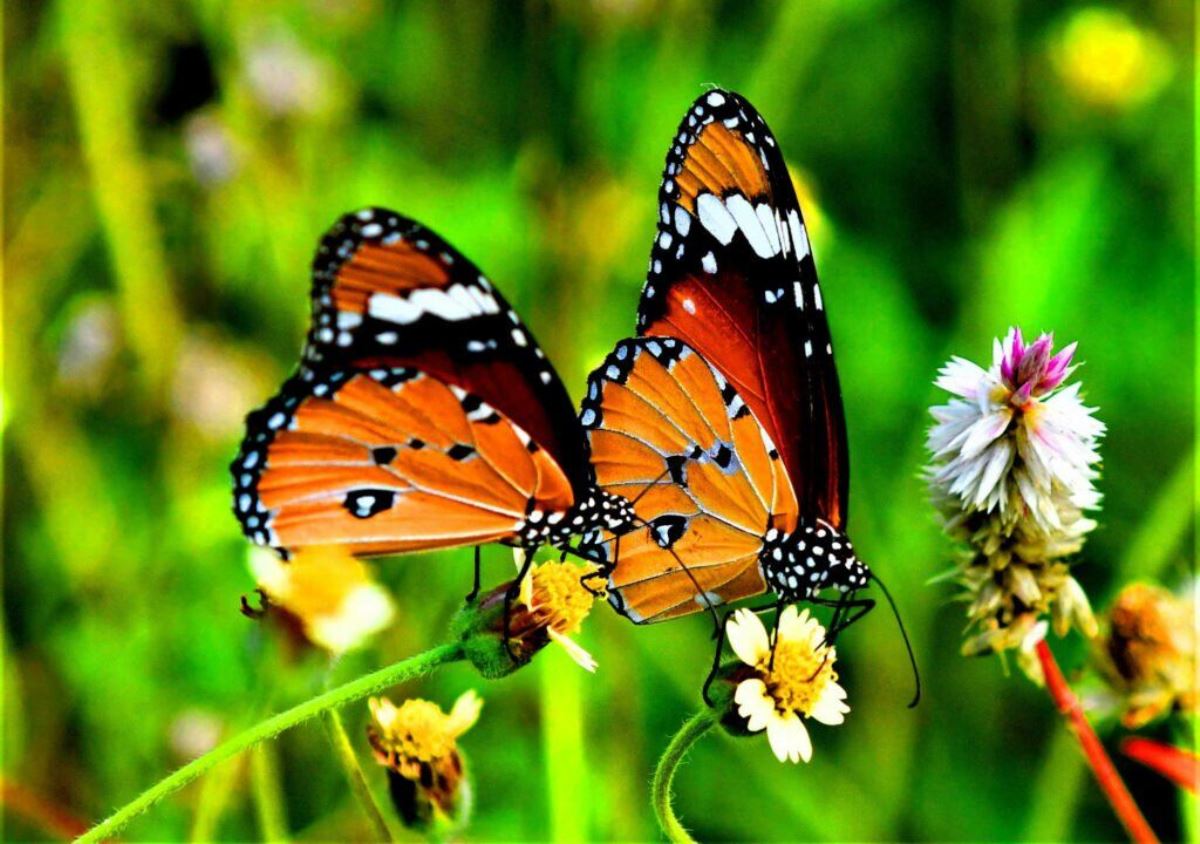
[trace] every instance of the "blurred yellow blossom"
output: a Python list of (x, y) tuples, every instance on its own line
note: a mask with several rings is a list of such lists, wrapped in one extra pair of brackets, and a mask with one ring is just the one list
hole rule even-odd
[(1160, 91), (1171, 75), (1172, 63), (1166, 45), (1154, 32), (1139, 27), (1124, 14), (1113, 9), (1094, 7), (1080, 10), (1073, 14), (1051, 49), (1052, 63), (1067, 89), (1082, 101), (1095, 106), (1122, 109), (1145, 102)]
[(284, 562), (271, 552), (256, 548), (251, 550), (250, 567), (259, 587), (272, 604), (294, 618), (308, 640), (335, 654), (361, 646), (371, 636), (386, 627), (395, 615), (392, 601), (384, 589), (372, 581), (364, 563), (336, 545), (301, 549)]

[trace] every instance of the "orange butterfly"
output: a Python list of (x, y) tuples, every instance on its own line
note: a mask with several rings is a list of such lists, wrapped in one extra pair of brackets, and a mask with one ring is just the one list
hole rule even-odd
[(535, 339), (503, 297), (469, 260), (430, 230), (389, 210), (374, 208), (343, 216), (321, 240), (313, 266), (313, 320), (299, 370), (266, 405), (248, 416), (246, 434), (232, 467), (234, 510), (248, 539), (284, 554), (309, 546), (341, 545), (358, 555), (376, 555), (502, 542), (529, 549), (545, 544), (566, 547), (571, 537), (589, 529), (624, 530), (633, 514), (627, 500), (596, 488), (587, 446), (566, 390)]

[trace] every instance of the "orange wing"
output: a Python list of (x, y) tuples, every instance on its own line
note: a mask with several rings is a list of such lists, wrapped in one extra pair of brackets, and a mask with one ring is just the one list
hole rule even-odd
[(647, 524), (617, 540), (608, 535), (587, 550), (614, 558), (609, 580), (610, 598), (619, 611), (638, 623), (664, 620), (766, 592), (758, 561), (765, 533), (772, 528), (791, 531), (798, 520), (797, 504), (785, 468), (767, 433), (729, 383), (691, 348), (674, 338), (623, 340), (591, 377), (580, 420), (588, 432), (599, 487), (635, 502), (636, 515)]
[(552, 514), (567, 510), (574, 501), (570, 484), (559, 465), (519, 427), (479, 398), (415, 369), (395, 367), (366, 370), (313, 371), (293, 377), (278, 396), (248, 419), (248, 433), (234, 466), (236, 512), (248, 537), (258, 543), (290, 550), (312, 545), (343, 544), (359, 555), (387, 554), (476, 544), (511, 538), (533, 507)]
[(843, 406), (824, 303), (802, 214), (781, 150), (762, 116), (742, 97), (732, 91), (712, 90), (698, 98), (681, 121), (667, 156), (659, 198), (659, 217), (647, 279), (639, 306), (638, 334), (676, 338), (687, 343), (734, 385), (779, 449), (805, 516), (843, 527), (848, 514), (849, 459)]

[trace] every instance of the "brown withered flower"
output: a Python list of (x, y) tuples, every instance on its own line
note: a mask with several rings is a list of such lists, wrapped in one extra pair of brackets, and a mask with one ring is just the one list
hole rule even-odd
[(1124, 588), (1118, 595), (1109, 611), (1105, 633), (1100, 643), (1100, 660), (1106, 677), (1121, 699), (1124, 709), (1121, 722), (1128, 728), (1135, 729), (1173, 710), (1189, 713), (1197, 708), (1197, 638), (1195, 605), (1192, 594), (1179, 597), (1160, 587), (1143, 583), (1134, 583)]
[(460, 825), (464, 820), (469, 802), (469, 786), (456, 740), (478, 720), (483, 701), (471, 690), (460, 696), (448, 715), (435, 703), (417, 698), (406, 700), (398, 707), (387, 698), (373, 698), (368, 701), (372, 717), (367, 732), (377, 762), (387, 768), (392, 801), (403, 822), (409, 827), (427, 829), (433, 826)]

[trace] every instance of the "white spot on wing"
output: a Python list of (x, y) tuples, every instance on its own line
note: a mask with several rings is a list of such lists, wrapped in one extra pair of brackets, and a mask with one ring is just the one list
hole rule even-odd
[(755, 211), (745, 196), (739, 193), (731, 196), (726, 200), (725, 205), (757, 255), (764, 258), (772, 257), (778, 250), (773, 250), (770, 242)]
[(702, 268), (709, 274), (715, 274), (717, 270), (717, 263), (714, 254), (710, 251), (704, 255), (701, 261)]
[(722, 201), (713, 194), (705, 193), (697, 198), (696, 204), (699, 220), (710, 233), (723, 245), (729, 244), (738, 226), (737, 222), (731, 215)]

